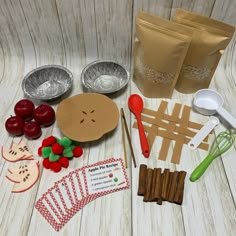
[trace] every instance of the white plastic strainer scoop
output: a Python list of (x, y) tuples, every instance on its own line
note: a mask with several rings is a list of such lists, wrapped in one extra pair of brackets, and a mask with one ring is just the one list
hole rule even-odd
[(202, 89), (198, 91), (197, 91), (194, 97), (193, 104), (194, 108), (200, 113), (204, 115), (209, 115), (209, 116), (213, 115), (217, 113), (221, 116), (235, 129), (236, 129), (236, 118), (234, 117), (227, 111), (222, 107), (224, 102), (224, 100), (221, 95), (217, 92), (213, 90), (209, 89)]

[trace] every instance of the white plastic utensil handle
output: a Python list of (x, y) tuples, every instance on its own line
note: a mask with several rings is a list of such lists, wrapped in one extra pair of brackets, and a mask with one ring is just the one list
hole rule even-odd
[(188, 144), (188, 147), (191, 149), (196, 149), (205, 138), (219, 123), (219, 119), (217, 117), (211, 116), (208, 121), (199, 131), (192, 139)]
[(227, 111), (221, 106), (216, 109), (218, 110), (216, 110), (219, 115), (220, 115), (227, 121), (231, 124), (234, 129), (236, 129), (236, 118), (235, 118)]

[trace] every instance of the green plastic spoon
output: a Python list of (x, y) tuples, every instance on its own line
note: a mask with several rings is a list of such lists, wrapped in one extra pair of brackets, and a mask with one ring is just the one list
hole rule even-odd
[(224, 131), (219, 134), (214, 141), (206, 158), (198, 165), (192, 173), (190, 177), (190, 181), (194, 182), (200, 178), (215, 158), (219, 156), (228, 150), (233, 144), (235, 140), (235, 136), (234, 135), (231, 131), (227, 130), (228, 131)]

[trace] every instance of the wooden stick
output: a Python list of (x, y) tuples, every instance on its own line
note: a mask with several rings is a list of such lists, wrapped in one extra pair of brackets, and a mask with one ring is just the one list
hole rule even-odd
[(122, 132), (122, 139), (123, 149), (124, 155), (125, 167), (127, 170), (128, 166), (127, 159), (126, 148), (125, 135), (124, 120), (122, 119), (122, 115), (121, 113), (121, 118)]
[(136, 167), (136, 162), (133, 149), (131, 139), (130, 137), (128, 128), (125, 116), (125, 115), (122, 107), (121, 110), (121, 115), (124, 121), (124, 123), (126, 134), (127, 136), (130, 149), (132, 158), (134, 165), (135, 169)]

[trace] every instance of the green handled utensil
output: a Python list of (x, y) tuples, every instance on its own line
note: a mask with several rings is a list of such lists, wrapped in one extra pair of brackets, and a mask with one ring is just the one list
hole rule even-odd
[(235, 140), (235, 136), (234, 135), (231, 131), (227, 130), (228, 131), (224, 131), (219, 134), (214, 141), (206, 158), (200, 163), (192, 173), (189, 180), (193, 182), (200, 178), (215, 158), (219, 156), (228, 150), (233, 144)]

